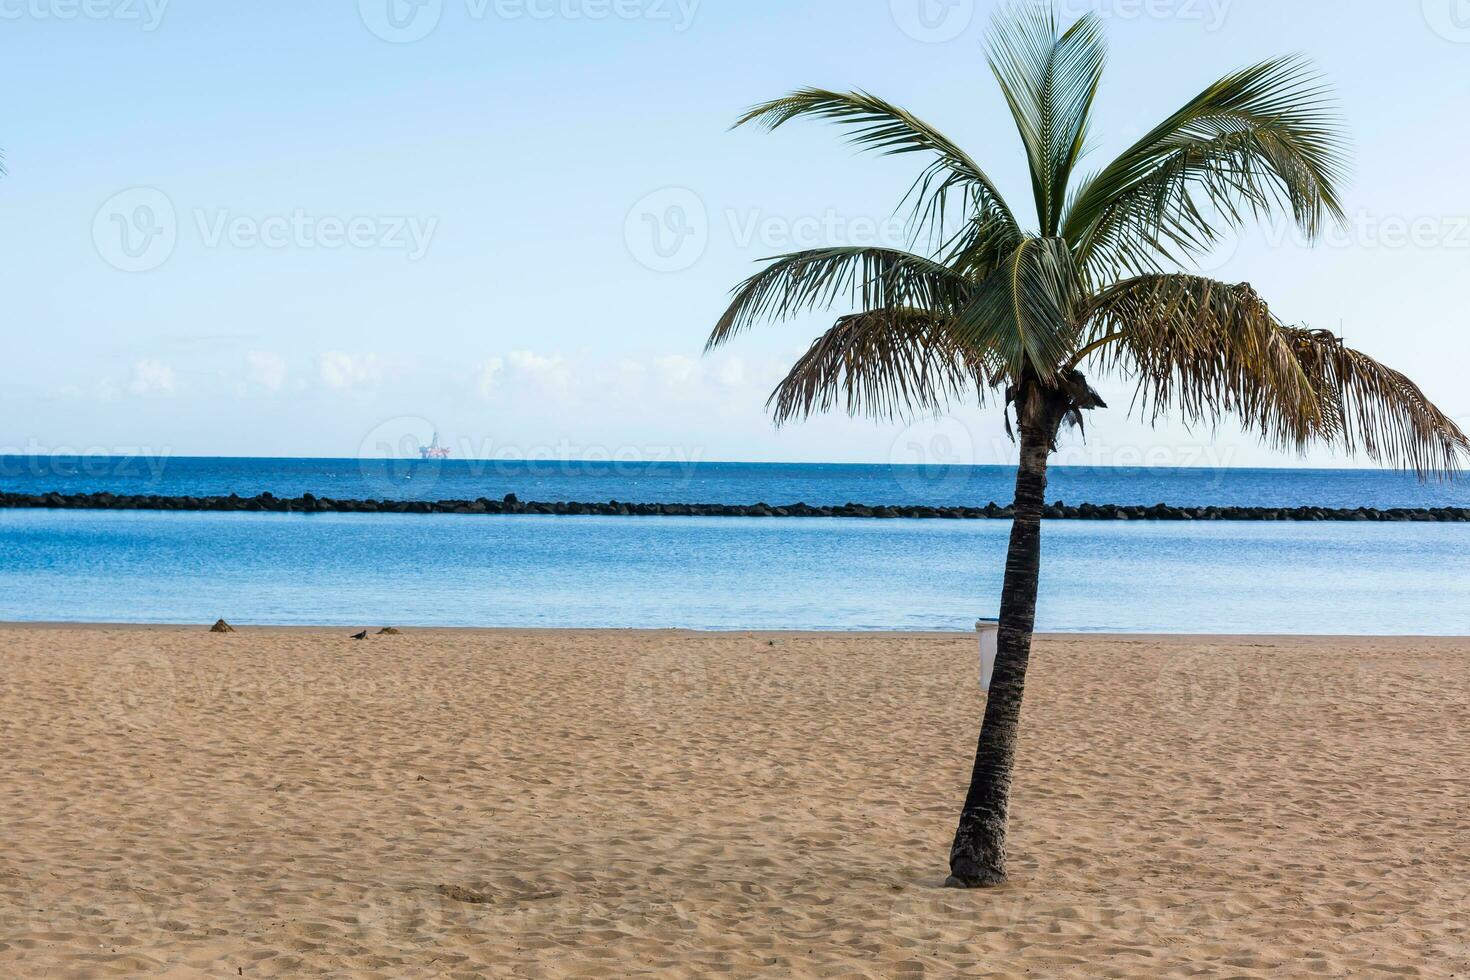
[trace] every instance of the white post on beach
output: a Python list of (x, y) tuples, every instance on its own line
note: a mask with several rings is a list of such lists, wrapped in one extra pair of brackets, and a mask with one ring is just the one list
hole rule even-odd
[(981, 619), (976, 622), (976, 630), (978, 635), (980, 658), (980, 684), (982, 691), (989, 692), (997, 653), (999, 620), (995, 619)]

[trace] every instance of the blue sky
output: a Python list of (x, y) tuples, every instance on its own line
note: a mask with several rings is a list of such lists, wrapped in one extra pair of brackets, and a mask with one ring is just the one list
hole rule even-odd
[[(182, 455), (357, 455), (438, 430), (459, 456), (1005, 462), (1013, 456), (996, 411), (968, 408), (910, 426), (833, 417), (773, 431), (761, 405), (782, 369), (828, 321), (821, 317), (761, 329), (710, 358), (700, 348), (730, 289), (763, 256), (795, 247), (894, 240), (892, 212), (915, 164), (856, 156), (831, 129), (808, 123), (771, 135), (727, 129), (743, 107), (802, 85), (867, 88), (928, 118), (986, 163), (1018, 208), (1030, 199), (1018, 143), (980, 52), (991, 0), (814, 0), (800, 4), (726, 0), (262, 0), (0, 0), (0, 137), (9, 173), (0, 183), (0, 261), (9, 371), (0, 395), (0, 451), (144, 451)], [(1469, 4), (1461, 0), (1060, 0), (1064, 11), (1100, 10), (1113, 45), (1089, 161), (1097, 166), (1216, 76), (1270, 54), (1307, 52), (1335, 84), (1355, 147), (1348, 230), (1311, 249), (1282, 226), (1247, 233), (1211, 261), (1211, 274), (1253, 283), (1285, 318), (1331, 328), (1414, 377), (1450, 412), (1470, 422), (1463, 366), (1470, 358), (1463, 280), (1470, 257)], [(1072, 438), (1064, 463), (1294, 465), (1228, 426), (1213, 434), (1129, 421), (1127, 385), (1107, 381), (1116, 409), (1093, 420), (1086, 445)]]

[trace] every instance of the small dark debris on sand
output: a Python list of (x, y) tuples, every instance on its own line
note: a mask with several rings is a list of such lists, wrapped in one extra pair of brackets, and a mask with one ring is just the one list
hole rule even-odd
[(470, 904), (491, 904), (492, 898), (487, 894), (475, 891), (456, 885), (441, 885), (437, 889), (440, 894), (452, 900)]
[(219, 619), (210, 629), (210, 633), (231, 633), (236, 632), (235, 628), (222, 619)]
[(379, 631), (378, 635), (401, 635), (401, 631), (393, 627), (385, 627)]

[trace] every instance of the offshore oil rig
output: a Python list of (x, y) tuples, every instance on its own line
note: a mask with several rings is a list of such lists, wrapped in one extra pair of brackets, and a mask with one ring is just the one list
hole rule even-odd
[(419, 445), (419, 452), (422, 460), (443, 460), (449, 458), (451, 451), (449, 447), (440, 444), (439, 435), (436, 431), (429, 446)]

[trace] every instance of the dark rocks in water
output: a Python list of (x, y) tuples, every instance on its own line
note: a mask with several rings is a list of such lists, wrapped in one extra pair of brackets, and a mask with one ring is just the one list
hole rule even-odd
[(209, 632), (214, 633), (231, 633), (236, 632), (235, 628), (222, 619), (220, 619), (210, 628)]
[[(0, 508), (86, 509), (295, 513), (365, 513), (477, 515), (522, 514), (565, 516), (672, 516), (782, 518), (801, 517), (944, 520), (1012, 519), (1014, 509), (991, 501), (983, 506), (867, 505), (855, 503), (815, 506), (802, 502), (787, 505), (703, 503), (553, 502), (523, 502), (513, 493), (500, 500), (387, 501), (322, 498), (306, 492), (296, 499), (279, 499), (266, 491), (254, 497), (229, 496), (76, 494), (21, 494), (0, 491)], [(1357, 508), (1226, 506), (1180, 507), (1160, 503), (1149, 506), (1083, 503), (1076, 506), (1059, 501), (1044, 506), (1043, 517), (1048, 520), (1216, 521), (1470, 522), (1470, 507), (1404, 508)]]

